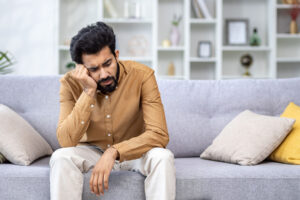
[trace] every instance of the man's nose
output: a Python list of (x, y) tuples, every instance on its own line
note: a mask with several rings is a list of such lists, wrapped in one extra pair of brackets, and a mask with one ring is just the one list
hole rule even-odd
[(100, 80), (106, 79), (109, 75), (103, 68), (100, 70)]

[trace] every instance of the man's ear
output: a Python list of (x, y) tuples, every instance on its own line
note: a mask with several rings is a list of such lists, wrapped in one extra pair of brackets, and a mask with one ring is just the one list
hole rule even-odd
[(119, 59), (119, 50), (116, 49), (115, 51), (115, 55), (117, 60)]

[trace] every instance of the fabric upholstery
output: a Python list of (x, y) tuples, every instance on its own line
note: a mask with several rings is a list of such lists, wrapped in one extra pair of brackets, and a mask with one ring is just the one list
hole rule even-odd
[[(239, 200), (243, 199), (252, 200), (296, 200), (300, 199), (300, 195), (299, 191), (300, 185), (300, 165), (291, 165), (267, 161), (255, 166), (243, 166), (220, 162), (200, 159), (198, 156), (192, 158), (178, 158), (175, 160), (176, 174), (177, 179), (176, 184), (176, 200), (197, 200), (201, 199), (214, 200)], [(35, 161), (32, 165), (24, 167), (5, 163), (0, 165), (0, 187), (1, 199), (8, 200), (24, 199), (39, 200), (45, 200), (50, 199), (49, 184), (49, 164), (50, 157), (46, 157)], [(105, 192), (105, 196), (100, 197), (104, 200), (119, 200), (121, 196), (125, 200), (140, 200), (144, 199), (144, 181), (145, 177), (136, 172), (126, 171), (114, 172), (110, 175), (109, 191)], [(85, 181), (83, 195), (84, 200), (92, 200), (97, 199), (94, 195), (90, 193), (89, 184), (90, 172), (84, 175)], [(18, 188), (17, 192), (14, 188)]]
[[(172, 150), (175, 156), (176, 175), (177, 181), (176, 199), (181, 200), (201, 199), (226, 200), (238, 200), (243, 199), (252, 200), (300, 200), (300, 166), (267, 161), (255, 166), (242, 166), (214, 161), (200, 159), (199, 155), (211, 144), (213, 140), (221, 131), (236, 115), (244, 110), (249, 109), (256, 113), (275, 116), (279, 116), (290, 101), (300, 106), (300, 78), (293, 79), (265, 80), (182, 81), (176, 80), (159, 80), (158, 83), (165, 111), (170, 138), (168, 148)], [(51, 146), (54, 150), (59, 147), (56, 137), (56, 129), (59, 111), (59, 76), (32, 76), (6, 75), (0, 77), (0, 104), (5, 104), (12, 108), (33, 126)], [(40, 159), (28, 166), (19, 166), (6, 163), (0, 165), (0, 189), (1, 199), (8, 200), (17, 200), (22, 199), (41, 200), (50, 198), (49, 171), (49, 157)], [(118, 174), (113, 173), (110, 178), (110, 190), (100, 199), (108, 199), (112, 200), (121, 198), (125, 200), (143, 199), (144, 193), (143, 176), (135, 172), (118, 172)], [(85, 174), (84, 199), (93, 199), (89, 193), (89, 175)]]

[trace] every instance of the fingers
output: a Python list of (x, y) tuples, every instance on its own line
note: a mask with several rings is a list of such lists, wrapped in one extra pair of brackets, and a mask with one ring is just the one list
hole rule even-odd
[(99, 175), (101, 174), (95, 173), (95, 177), (96, 177), (98, 178), (94, 178), (93, 183), (93, 192), (97, 195), (99, 196), (98, 181), (98, 180), (101, 176)]
[(109, 179), (110, 173), (108, 172), (104, 174), (104, 186), (105, 190), (108, 190), (109, 183)]
[(100, 194), (104, 195), (103, 186), (103, 177), (104, 173), (100, 173), (98, 179), (98, 187)]

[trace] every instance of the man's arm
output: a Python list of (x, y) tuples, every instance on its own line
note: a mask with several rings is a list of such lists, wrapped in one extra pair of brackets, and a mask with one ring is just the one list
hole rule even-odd
[(153, 69), (151, 72), (146, 74), (143, 81), (142, 85), (141, 100), (144, 120), (145, 126), (145, 132), (138, 136), (114, 145), (112, 146), (118, 150), (120, 157), (120, 162), (126, 160), (130, 160), (138, 158), (151, 149), (155, 147), (160, 147), (165, 148), (169, 141), (169, 137), (166, 122), (165, 115), (161, 99), (154, 73)]
[[(77, 145), (89, 126), (90, 118), (93, 108), (94, 103), (95, 105), (96, 82), (93, 83), (91, 77), (86, 77), (88, 76), (87, 71), (83, 66), (77, 66), (76, 69), (72, 75), (76, 80), (80, 81), (84, 85), (86, 89), (82, 93), (77, 101), (73, 97), (70, 86), (65, 79), (61, 79), (60, 96), (60, 112), (58, 125), (57, 130), (57, 136), (59, 143), (62, 147), (69, 147)], [(86, 79), (88, 79), (88, 83)]]

